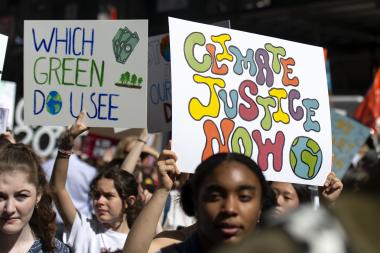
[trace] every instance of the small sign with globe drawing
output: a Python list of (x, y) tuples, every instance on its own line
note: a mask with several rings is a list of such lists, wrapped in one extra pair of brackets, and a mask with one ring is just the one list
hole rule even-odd
[[(48, 20), (46, 21), (25, 21), (24, 28), (24, 76), (25, 122), (30, 125), (39, 125), (66, 126), (72, 123), (82, 110), (86, 110), (86, 122), (88, 126), (99, 127), (141, 128), (147, 127), (147, 89), (143, 82), (147, 79), (147, 57), (148, 31), (147, 20), (105, 20), (89, 21), (67, 20)], [(134, 89), (125, 89), (127, 87)]]
[[(218, 152), (238, 152), (250, 157), (260, 166), (267, 180), (313, 185), (322, 185), (331, 169), (332, 155), (330, 111), (323, 50), (322, 48), (290, 41), (177, 19), (169, 18), (172, 94), (172, 148), (178, 156), (178, 167), (187, 172), (192, 172), (201, 161)], [(189, 153), (189, 145), (193, 149)]]

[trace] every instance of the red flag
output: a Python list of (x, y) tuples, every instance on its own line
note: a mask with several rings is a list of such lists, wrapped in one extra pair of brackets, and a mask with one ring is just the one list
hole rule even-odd
[(373, 129), (373, 130), (377, 131), (376, 126), (376, 119), (380, 118), (380, 67), (376, 73), (374, 81), (372, 86), (367, 93), (363, 101), (360, 103), (355, 112), (355, 118), (363, 124)]

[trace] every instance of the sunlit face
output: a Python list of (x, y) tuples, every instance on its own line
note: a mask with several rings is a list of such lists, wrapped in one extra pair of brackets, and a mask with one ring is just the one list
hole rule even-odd
[(254, 230), (261, 213), (261, 198), (262, 190), (260, 182), (256, 175), (245, 165), (239, 162), (231, 161), (233, 162), (224, 162), (214, 169), (213, 173), (204, 179), (203, 183), (199, 191), (199, 195), (197, 201), (196, 215), (198, 219), (199, 227), (201, 238), (205, 238), (208, 244), (212, 246), (221, 243), (234, 243), (238, 242), (248, 233)]
[(277, 204), (275, 210), (275, 214), (279, 216), (283, 214), (299, 207), (300, 203), (298, 196), (295, 190), (295, 189), (291, 183), (276, 182), (272, 182), (271, 186), (276, 196), (276, 200)]
[(124, 221), (125, 215), (124, 210), (128, 207), (123, 201), (116, 189), (114, 185), (114, 180), (106, 178), (101, 178), (97, 183), (97, 187), (93, 195), (93, 203), (96, 216), (99, 222), (103, 223), (107, 227), (113, 228), (117, 227)]
[(0, 174), (0, 233), (10, 235), (19, 233), (27, 227), (32, 216), (35, 207), (41, 197), (37, 192), (36, 186), (28, 181), (28, 174), (22, 171), (12, 171), (10, 172), (4, 172)]

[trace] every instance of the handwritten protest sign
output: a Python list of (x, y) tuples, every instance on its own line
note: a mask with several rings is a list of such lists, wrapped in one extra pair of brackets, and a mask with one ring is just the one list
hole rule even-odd
[(25, 123), (33, 125), (67, 125), (72, 123), (81, 110), (86, 110), (86, 121), (89, 126), (110, 127), (146, 127), (147, 95), (147, 20), (89, 21), (50, 21), (25, 21), (24, 30), (24, 82), (25, 110)]
[(7, 108), (9, 111), (9, 115), (8, 119), (7, 124), (6, 124), (9, 129), (13, 129), (14, 115), (15, 104), (16, 94), (16, 83), (7, 81), (0, 81), (0, 107), (3, 108)]
[(4, 35), (0, 34), (0, 81), (2, 77), (3, 67), (6, 52), (7, 44), (8, 37)]
[(170, 131), (171, 129), (172, 112), (171, 93), (170, 61), (169, 34), (164, 34), (155, 36), (149, 37), (149, 48), (148, 63), (149, 67), (148, 76), (149, 85), (148, 96), (148, 128), (149, 132)]
[(9, 109), (7, 108), (1, 108), (0, 106), (0, 134), (5, 132), (6, 130), (7, 123), (8, 121)]
[(322, 48), (244, 32), (169, 18), (172, 82), (172, 128), (173, 150), (178, 154), (178, 164), (182, 171), (192, 172), (201, 161), (214, 153), (232, 151), (246, 154), (258, 163), (268, 180), (283, 181), (316, 185), (322, 185), (331, 168), (331, 129), (326, 76), (323, 52)]
[(331, 112), (332, 138), (332, 151), (334, 155), (333, 158), (333, 170), (339, 178), (343, 178), (344, 175), (347, 171), (350, 165), (352, 160), (366, 140), (370, 135), (370, 128), (369, 128), (346, 116), (342, 115), (338, 113), (333, 109)]

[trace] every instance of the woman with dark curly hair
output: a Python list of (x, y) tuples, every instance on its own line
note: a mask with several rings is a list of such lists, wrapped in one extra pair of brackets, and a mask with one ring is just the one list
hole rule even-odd
[(1, 247), (0, 252), (21, 252), (34, 253), (55, 252), (64, 253), (69, 252), (69, 248), (61, 242), (54, 238), (56, 229), (55, 220), (55, 214), (52, 208), (52, 198), (49, 191), (49, 187), (37, 156), (30, 148), (23, 144), (15, 144), (9, 143), (1, 146), (0, 151), (0, 243)]

